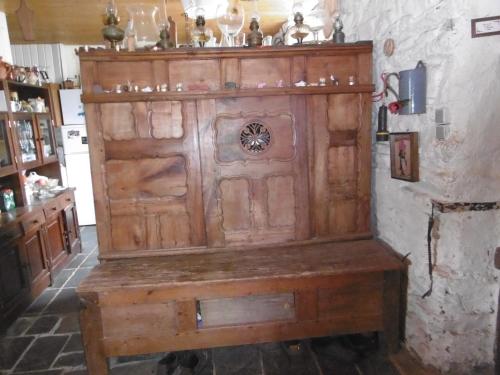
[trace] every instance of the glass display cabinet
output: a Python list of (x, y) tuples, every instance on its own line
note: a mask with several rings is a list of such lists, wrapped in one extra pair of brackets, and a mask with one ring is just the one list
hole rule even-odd
[(13, 124), (15, 130), (15, 134), (19, 156), (17, 161), (22, 169), (32, 168), (38, 166), (41, 162), (37, 130), (31, 114), (27, 114), (15, 113)]
[(49, 114), (36, 114), (36, 120), (38, 127), (40, 147), (43, 163), (47, 163), (57, 161), (56, 146), (53, 126), (52, 126), (51, 122), (51, 118)]
[(0, 114), (0, 176), (3, 176), (14, 173), (16, 170), (15, 159), (14, 159), (12, 139), (11, 140), (8, 118), (6, 114)]

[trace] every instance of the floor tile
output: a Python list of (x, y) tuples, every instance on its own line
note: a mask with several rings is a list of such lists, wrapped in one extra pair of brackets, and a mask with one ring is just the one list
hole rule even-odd
[(42, 316), (35, 321), (31, 327), (27, 332), (27, 334), (45, 334), (50, 332), (55, 326), (58, 322), (60, 318), (57, 316)]
[(36, 317), (20, 317), (8, 328), (5, 334), (6, 337), (19, 336), (23, 334), (33, 323), (36, 319)]
[(88, 259), (80, 266), (83, 267), (93, 267), (99, 264), (99, 260), (97, 259), (97, 255), (90, 255)]
[(290, 349), (284, 344), (277, 344), (261, 345), (260, 348), (262, 354), (264, 370), (266, 375), (279, 375), (283, 374), (292, 375), (319, 375), (319, 371), (308, 346), (304, 341), (293, 345), (294, 349)]
[(66, 344), (63, 350), (64, 353), (71, 352), (79, 351), (83, 351), (83, 347), (81, 338), (81, 334), (77, 333), (79, 334), (73, 334)]
[(112, 368), (110, 372), (111, 375), (157, 375), (157, 361), (144, 361), (146, 362), (136, 363), (123, 364)]
[(4, 370), (11, 369), (16, 363), (20, 357), (28, 347), (34, 339), (34, 337), (18, 337), (16, 338), (4, 338), (0, 340), (0, 370)]
[(39, 314), (47, 305), (57, 293), (59, 291), (51, 289), (47, 289), (31, 304), (25, 312), (24, 315), (30, 315)]
[(85, 360), (83, 352), (75, 352), (73, 353), (64, 353), (59, 356), (56, 361), (52, 367), (54, 368), (67, 367), (75, 368), (76, 367), (84, 367), (85, 363)]
[(85, 254), (78, 254), (73, 257), (73, 258), (66, 266), (65, 268), (66, 270), (78, 268), (83, 262), (85, 260), (86, 256)]
[(45, 311), (45, 314), (58, 314), (75, 313), (79, 311), (79, 299), (76, 293), (75, 289), (62, 289), (55, 299), (51, 303)]
[(257, 346), (252, 346), (248, 345), (246, 346), (242, 346), (222, 348), (213, 349), (212, 351), (215, 370), (217, 375), (261, 375), (262, 373), (261, 355)]
[(33, 344), (16, 367), (15, 371), (21, 371), (44, 370), (49, 368), (59, 353), (66, 342), (68, 337), (66, 336), (49, 336), (45, 337), (39, 337)]
[(56, 333), (64, 333), (79, 332), (80, 330), (79, 320), (79, 316), (78, 312), (72, 312), (74, 313), (63, 314), (61, 322), (59, 326), (56, 330)]
[(69, 280), (66, 284), (65, 287), (77, 287), (84, 278), (89, 274), (92, 269), (93, 268), (81, 268), (76, 271), (76, 272)]
[(356, 352), (342, 344), (342, 341), (338, 338), (324, 338), (320, 339), (316, 339), (312, 340), (312, 349), (315, 354), (321, 369), (324, 374), (353, 375), (359, 375), (356, 365), (361, 359), (360, 355)]
[(50, 288), (61, 288), (63, 285), (68, 279), (72, 274), (75, 271), (72, 269), (64, 269), (59, 272)]

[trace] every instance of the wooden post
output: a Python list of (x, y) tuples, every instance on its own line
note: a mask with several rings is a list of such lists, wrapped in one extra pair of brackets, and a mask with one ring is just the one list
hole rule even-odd
[(98, 305), (98, 295), (95, 293), (90, 293), (86, 294), (80, 294), (81, 303), (80, 322), (82, 337), (85, 353), (88, 375), (108, 375), (109, 373), (108, 365), (103, 344), (103, 336), (101, 314)]
[(401, 273), (398, 271), (386, 271), (384, 274), (384, 297), (383, 295), (384, 303), (383, 312), (384, 332), (382, 340), (383, 343), (389, 353), (395, 353), (399, 351), (400, 347), (399, 321), (400, 317), (400, 299)]

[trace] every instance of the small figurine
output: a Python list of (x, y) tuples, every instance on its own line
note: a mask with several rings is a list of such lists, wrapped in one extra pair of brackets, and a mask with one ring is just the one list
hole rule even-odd
[(307, 83), (306, 82), (302, 80), (303, 81), (296, 82), (294, 85), (297, 87), (306, 87), (307, 85)]
[(349, 76), (348, 79), (348, 84), (349, 86), (353, 86), (356, 85), (357, 81), (356, 83), (356, 77), (354, 76)]
[(119, 94), (122, 93), (122, 86), (121, 84), (117, 84), (115, 90), (115, 92)]
[(176, 86), (176, 91), (179, 92), (183, 91), (183, 84), (181, 83), (177, 83)]
[(278, 88), (282, 88), (285, 87), (284, 82), (283, 80), (278, 80), (276, 84)]
[(143, 88), (142, 87), (141, 92), (145, 93), (149, 93), (153, 92), (153, 89), (151, 87), (147, 86)]
[(319, 82), (319, 86), (326, 86), (326, 78), (322, 77), (320, 77)]
[(339, 86), (339, 81), (335, 76), (333, 73), (330, 77), (330, 80), (333, 86)]
[(268, 85), (264, 82), (259, 83), (257, 84), (257, 88), (260, 89), (264, 88)]
[(235, 82), (225, 82), (225, 86), (224, 84), (225, 89), (237, 89), (238, 87), (237, 83)]
[(340, 18), (340, 15), (338, 15), (335, 20), (334, 27), (335, 33), (334, 31), (333, 38), (333, 42), (336, 43), (341, 44), (345, 42), (345, 35), (343, 31), (342, 32), (343, 26), (343, 24)]
[(163, 92), (167, 92), (168, 90), (168, 86), (165, 82), (164, 84), (161, 84), (160, 87), (160, 91)]

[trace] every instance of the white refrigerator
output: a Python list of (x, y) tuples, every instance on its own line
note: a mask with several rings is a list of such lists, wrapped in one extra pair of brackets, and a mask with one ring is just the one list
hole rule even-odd
[(60, 90), (61, 107), (63, 116), (62, 137), (67, 178), (67, 186), (76, 188), (75, 197), (79, 221), (80, 225), (95, 225), (95, 214), (88, 143), (83, 106), (80, 99), (81, 90), (75, 89), (73, 90)]

